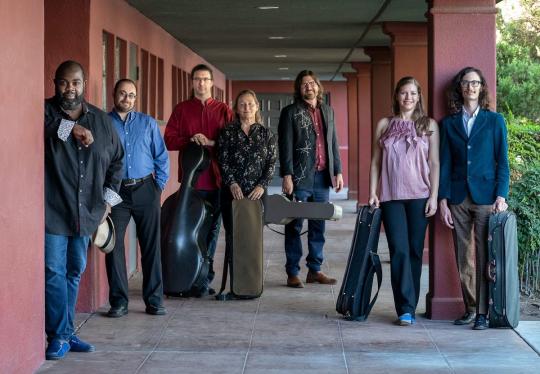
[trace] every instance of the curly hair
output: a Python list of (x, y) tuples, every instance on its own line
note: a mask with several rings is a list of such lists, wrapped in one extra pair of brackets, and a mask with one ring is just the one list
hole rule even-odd
[(461, 111), (464, 103), (464, 99), (462, 93), (461, 81), (465, 75), (471, 72), (475, 72), (480, 77), (481, 85), (481, 90), (479, 96), (479, 106), (484, 109), (490, 109), (490, 97), (487, 83), (480, 69), (472, 67), (465, 67), (456, 74), (453, 78), (450, 86), (447, 92), (448, 108), (451, 113), (457, 113)]
[(430, 119), (426, 114), (424, 109), (423, 102), (423, 98), (422, 91), (421, 87), (419, 83), (413, 76), (407, 76), (400, 79), (396, 85), (393, 95), (393, 102), (392, 109), (394, 116), (398, 116), (400, 113), (400, 107), (399, 103), (398, 98), (399, 93), (402, 87), (408, 84), (412, 84), (416, 86), (417, 91), (418, 95), (418, 101), (416, 105), (412, 115), (412, 119), (415, 123), (417, 133), (429, 133)]

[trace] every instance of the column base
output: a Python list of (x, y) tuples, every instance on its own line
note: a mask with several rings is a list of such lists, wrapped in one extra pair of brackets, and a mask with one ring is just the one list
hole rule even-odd
[(458, 318), (463, 314), (465, 310), (463, 301), (461, 297), (458, 298), (454, 297), (433, 297), (429, 292), (426, 296), (426, 317), (433, 320), (453, 320)]

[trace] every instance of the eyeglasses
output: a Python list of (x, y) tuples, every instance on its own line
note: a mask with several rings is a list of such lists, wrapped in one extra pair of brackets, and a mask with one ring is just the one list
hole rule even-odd
[(314, 81), (308, 81), (310, 82), (303, 83), (300, 85), (304, 88), (307, 88), (316, 86), (318, 84)]
[(196, 82), (201, 82), (206, 83), (213, 80), (211, 79), (213, 78), (206, 78), (208, 77), (200, 78), (196, 77), (198, 78), (193, 78), (192, 80)]
[(126, 97), (130, 99), (131, 100), (135, 99), (136, 98), (136, 94), (132, 93), (128, 93), (124, 91), (120, 91), (119, 94), (120, 97)]
[(461, 80), (460, 83), (461, 87), (464, 88), (468, 87), (469, 85), (474, 88), (476, 88), (480, 86), (481, 85), (481, 81), (475, 80), (470, 81), (466, 80)]

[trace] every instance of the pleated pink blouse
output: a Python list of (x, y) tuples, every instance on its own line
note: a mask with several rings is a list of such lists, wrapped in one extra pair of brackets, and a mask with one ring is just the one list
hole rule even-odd
[(430, 193), (429, 168), (428, 160), (429, 150), (429, 136), (425, 135), (417, 136), (414, 121), (392, 118), (387, 129), (378, 142), (382, 150), (382, 156), (380, 186), (380, 201), (428, 198)]

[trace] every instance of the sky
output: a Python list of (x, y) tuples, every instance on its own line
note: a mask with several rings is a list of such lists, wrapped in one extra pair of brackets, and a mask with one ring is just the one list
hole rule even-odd
[(520, 0), (503, 0), (496, 5), (501, 11), (504, 21), (507, 22), (520, 17), (522, 12)]

